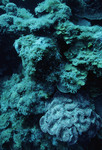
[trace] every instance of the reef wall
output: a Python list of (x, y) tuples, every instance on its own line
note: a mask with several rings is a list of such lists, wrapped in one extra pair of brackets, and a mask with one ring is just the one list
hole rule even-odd
[(0, 150), (77, 150), (102, 150), (102, 22), (102, 5), (100, 0), (75, 0), (77, 1), (69, 0), (40, 0), (36, 1), (20, 0), (15, 1), (11, 0), (0, 0)]

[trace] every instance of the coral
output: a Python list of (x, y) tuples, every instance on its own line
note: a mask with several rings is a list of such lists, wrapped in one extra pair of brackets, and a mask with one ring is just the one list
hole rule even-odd
[[(0, 17), (1, 22), (0, 23), (0, 32), (2, 32), (8, 34), (12, 33), (16, 35), (15, 36), (18, 34), (21, 34), (21, 32), (30, 33), (33, 31), (33, 32), (37, 30), (38, 28), (38, 31), (40, 27), (48, 25), (47, 26), (50, 26), (45, 23), (50, 21), (47, 18), (47, 22), (46, 22), (46, 18), (44, 16), (45, 22), (43, 20), (43, 22), (42, 26), (39, 22), (43, 19), (35, 18), (34, 18), (33, 14), (32, 14), (27, 10), (24, 8), (19, 8), (13, 3), (8, 3), (5, 8), (4, 6), (1, 7), (2, 11), (3, 14)], [(6, 10), (6, 14), (5, 12)]]
[(0, 137), (1, 141), (0, 139), (0, 145), (2, 145), (6, 143), (9, 143), (11, 139), (12, 135), (11, 136), (12, 132), (11, 134), (12, 130), (10, 129), (5, 129), (5, 130), (1, 132)]
[(0, 24), (0, 32), (4, 32), (3, 33), (8, 31), (10, 25), (13, 24), (13, 18), (5, 14), (4, 14), (0, 16), (0, 21), (1, 19)]
[(29, 12), (30, 11), (25, 9), (25, 8), (18, 8), (17, 11), (17, 16), (23, 19), (28, 19), (33, 17), (33, 15)]
[[(9, 126), (3, 126), (3, 124), (0, 126), (2, 126), (2, 130), (0, 127), (0, 147), (3, 147), (0, 149), (11, 149), (12, 146), (12, 149), (18, 150), (22, 149), (22, 144), (28, 146), (26, 147), (30, 147), (25, 144), (29, 142), (29, 143), (33, 143), (33, 147), (40, 147), (39, 142), (40, 144), (40, 139), (43, 139), (43, 136), (41, 132), (38, 127), (38, 126), (35, 125), (31, 127), (29, 127), (29, 129), (23, 127), (23, 123), (24, 124), (26, 125), (26, 121), (25, 123), (24, 118), (19, 116), (18, 114), (14, 115), (15, 113), (16, 112), (12, 112), (8, 114), (7, 112), (4, 114), (9, 116), (9, 117), (7, 121), (11, 123), (10, 124)], [(1, 122), (3, 118), (1, 119), (0, 117), (0, 122)], [(11, 124), (12, 128), (10, 126)], [(30, 121), (30, 118), (29, 119)]]
[[(69, 44), (69, 49), (64, 52), (65, 57), (72, 63), (72, 65), (76, 67), (76, 66), (80, 68), (80, 66), (84, 68), (85, 72), (86, 71), (92, 70), (93, 72), (94, 73), (98, 75), (96, 76), (101, 76), (102, 74), (101, 67), (102, 69), (102, 62), (101, 55), (102, 43), (101, 38), (102, 28), (97, 26), (93, 27), (87, 27), (75, 25), (70, 22), (66, 22), (62, 24), (60, 24), (56, 27), (57, 31), (56, 30), (57, 35), (65, 41), (68, 46)], [(75, 43), (74, 44), (74, 45), (71, 44)]]
[(10, 15), (17, 15), (17, 6), (13, 3), (8, 3), (6, 6), (6, 13)]
[(9, 4), (9, 0), (0, 0), (0, 4), (6, 5), (8, 2)]
[[(27, 116), (29, 114), (39, 114), (44, 112), (44, 108), (45, 104), (44, 103), (44, 99), (48, 99), (48, 98), (52, 93), (53, 90), (49, 87), (47, 88), (39, 84), (37, 84), (33, 81), (32, 81), (28, 78), (29, 79), (25, 78), (22, 79), (22, 77), (16, 74), (14, 74), (11, 79), (3, 83), (4, 90), (3, 91), (1, 95), (1, 111), (4, 112), (8, 111), (9, 108), (11, 110), (16, 108), (20, 114), (24, 114), (22, 115)], [(37, 98), (37, 102), (36, 100)]]
[[(60, 59), (60, 55), (57, 50), (57, 46), (55, 42), (51, 39), (46, 37), (39, 37), (31, 35), (27, 35), (27, 36), (20, 37), (19, 39), (15, 41), (14, 45), (17, 52), (21, 58), (22, 60), (22, 64), (26, 75), (31, 76), (37, 75), (38, 67), (40, 64), (40, 69), (39, 71), (42, 72), (46, 69), (45, 67), (45, 62), (46, 64), (49, 60), (50, 62), (49, 70), (47, 70), (45, 72), (46, 75), (48, 71), (48, 76), (50, 73), (51, 72), (51, 74), (53, 70), (52, 70), (51, 71), (52, 66), (52, 65), (56, 64), (53, 67), (54, 70), (54, 68), (58, 63), (58, 62)], [(42, 68), (41, 67), (42, 64)], [(42, 69), (42, 71), (41, 70)]]
[(40, 118), (40, 125), (41, 129), (44, 133), (48, 133), (51, 135), (56, 137), (58, 141), (68, 142), (69, 146), (71, 143), (72, 145), (76, 143), (79, 140), (86, 140), (91, 138), (95, 136), (97, 131), (100, 129), (101, 124), (101, 120), (99, 116), (90, 108), (90, 105), (86, 98), (87, 97), (81, 96), (83, 95), (78, 94), (75, 96), (70, 96), (68, 95), (62, 96), (58, 94), (58, 96), (53, 98), (52, 102), (48, 106), (48, 110), (44, 116)]
[(11, 113), (6, 113), (8, 114), (5, 113), (1, 115), (0, 116), (0, 130), (2, 130), (6, 128), (10, 125), (10, 121), (9, 120)]
[[(9, 23), (9, 28), (7, 28), (6, 33), (7, 31), (12, 32), (18, 34), (20, 31), (20, 33), (23, 32), (27, 33), (28, 30), (29, 34), (33, 32), (37, 32), (37, 30), (41, 30), (45, 32), (45, 30), (51, 28), (53, 24), (54, 25), (56, 21), (61, 21), (62, 19), (65, 20), (69, 18), (71, 14), (71, 11), (69, 7), (64, 4), (62, 4), (59, 0), (58, 2), (55, 0), (55, 4), (54, 6), (53, 4), (54, 8), (52, 8), (54, 11), (51, 12), (46, 15), (41, 16), (37, 18), (33, 17), (35, 16), (33, 15), (27, 10), (23, 8), (17, 8), (15, 4), (11, 3), (8, 3), (6, 6), (6, 13), (7, 17), (12, 17), (13, 23), (12, 25), (10, 24)], [(46, 3), (42, 3), (37, 7), (36, 8), (36, 15), (39, 11), (41, 6), (42, 8), (43, 6), (47, 9), (51, 9), (50, 8), (46, 8), (45, 6), (47, 6)], [(49, 3), (48, 1), (49, 5), (48, 7), (51, 7), (52, 3), (50, 5), (50, 0)], [(12, 7), (14, 4), (14, 8)], [(11, 9), (15, 9), (15, 11), (13, 10)], [(12, 8), (9, 8), (10, 6)], [(57, 10), (55, 9), (58, 8)], [(16, 16), (15, 14), (16, 12)], [(3, 22), (2, 24), (4, 24)], [(8, 10), (9, 9), (9, 12)], [(42, 13), (43, 15), (43, 12)], [(12, 16), (11, 15), (12, 13)]]
[(96, 40), (101, 37), (102, 29), (101, 27), (97, 26), (87, 27), (89, 26), (82, 26), (76, 25), (71, 22), (67, 20), (67, 21), (61, 24), (60, 23), (55, 27), (56, 31), (56, 34), (61, 37), (63, 37), (63, 38), (66, 43), (67, 44), (71, 44), (73, 42), (78, 41), (82, 41), (86, 42), (86, 43), (91, 41), (92, 42)]
[[(45, 13), (46, 14), (46, 13), (51, 15), (51, 17), (50, 18), (55, 21), (59, 21), (69, 19), (71, 15), (71, 9), (63, 3), (60, 2), (60, 0), (55, 0), (51, 1), (49, 0), (45, 0), (45, 1), (39, 4), (35, 9), (35, 13), (40, 16), (40, 15)], [(44, 16), (46, 17), (46, 15)]]
[(101, 76), (102, 72), (101, 70), (102, 68), (102, 58), (101, 60), (102, 51), (100, 51), (100, 53), (96, 51), (96, 52), (88, 50), (86, 51), (80, 51), (77, 57), (72, 60), (72, 64), (75, 66), (82, 65), (82, 64), (86, 66), (87, 69), (88, 67), (88, 70), (93, 70), (94, 73), (98, 75), (97, 69), (98, 70), (100, 70), (100, 72), (99, 76)]
[(87, 72), (83, 71), (80, 70), (70, 64), (65, 64), (63, 68), (62, 70), (61, 68), (61, 73), (59, 78), (59, 82), (57, 86), (58, 90), (62, 92), (63, 93), (76, 93), (80, 87), (85, 85), (86, 80), (87, 76)]

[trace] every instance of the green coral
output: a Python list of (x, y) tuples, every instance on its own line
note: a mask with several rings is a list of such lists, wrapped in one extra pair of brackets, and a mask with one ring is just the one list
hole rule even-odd
[(56, 34), (60, 37), (58, 38), (63, 38), (63, 39), (68, 46), (69, 46), (67, 50), (63, 50), (64, 55), (70, 63), (72, 63), (73, 66), (80, 68), (80, 66), (84, 70), (88, 72), (89, 70), (94, 71), (92, 72), (98, 75), (96, 76), (101, 76), (102, 74), (102, 44), (101, 40), (102, 28), (98, 26), (89, 27), (83, 26), (75, 25), (72, 23), (68, 21), (64, 22), (66, 23), (58, 24), (60, 25), (56, 26)]
[(84, 41), (84, 43), (90, 42), (90, 39), (92, 43), (94, 39), (95, 40), (99, 37), (101, 36), (102, 32), (102, 28), (98, 26), (91, 26), (93, 27), (83, 26), (75, 25), (71, 22), (70, 21), (66, 21), (66, 22), (60, 24), (60, 23), (55, 27), (56, 31), (56, 34), (61, 37), (63, 38), (66, 43), (67, 44), (71, 44), (71, 43), (76, 41), (77, 39), (77, 41), (82, 40)]
[(79, 69), (75, 67), (70, 64), (66, 64), (64, 67), (64, 69), (62, 69), (60, 76), (60, 81), (57, 86), (57, 87), (59, 90), (60, 91), (64, 93), (76, 93), (78, 90), (79, 88), (80, 90), (81, 86), (84, 86), (86, 81), (87, 76), (87, 72), (85, 71), (79, 70)]

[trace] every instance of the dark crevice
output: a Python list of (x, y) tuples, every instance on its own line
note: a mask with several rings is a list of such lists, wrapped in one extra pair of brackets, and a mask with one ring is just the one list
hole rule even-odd
[(24, 123), (23, 121), (22, 127), (25, 128), (23, 129), (30, 128), (34, 127), (34, 125), (37, 125), (39, 121), (38, 121), (41, 117), (41, 115), (36, 115), (38, 116), (34, 115), (28, 115), (30, 116), (26, 116), (24, 119)]
[(3, 35), (0, 39), (0, 77), (9, 76), (10, 76), (14, 73), (17, 73), (19, 69), (19, 68), (21, 65), (21, 60), (13, 46), (12, 46), (14, 42), (14, 37), (11, 36), (10, 38), (10, 35)]
[(68, 63), (68, 61), (65, 56), (64, 53), (64, 52), (68, 51), (68, 50), (70, 47), (70, 45), (67, 45), (65, 41), (63, 39), (59, 38), (58, 41), (58, 45), (60, 48), (60, 53), (62, 57), (63, 62), (64, 61), (67, 60)]
[(91, 25), (94, 26), (95, 25), (102, 26), (102, 20), (91, 20)]

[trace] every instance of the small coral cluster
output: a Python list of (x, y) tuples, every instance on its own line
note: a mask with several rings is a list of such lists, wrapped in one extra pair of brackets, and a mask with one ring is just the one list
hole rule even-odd
[(85, 85), (86, 80), (87, 76), (87, 72), (85, 71), (83, 71), (77, 68), (72, 65), (68, 64), (65, 64), (60, 75), (60, 81), (57, 86), (58, 90), (62, 92), (63, 93), (76, 93), (80, 87)]

